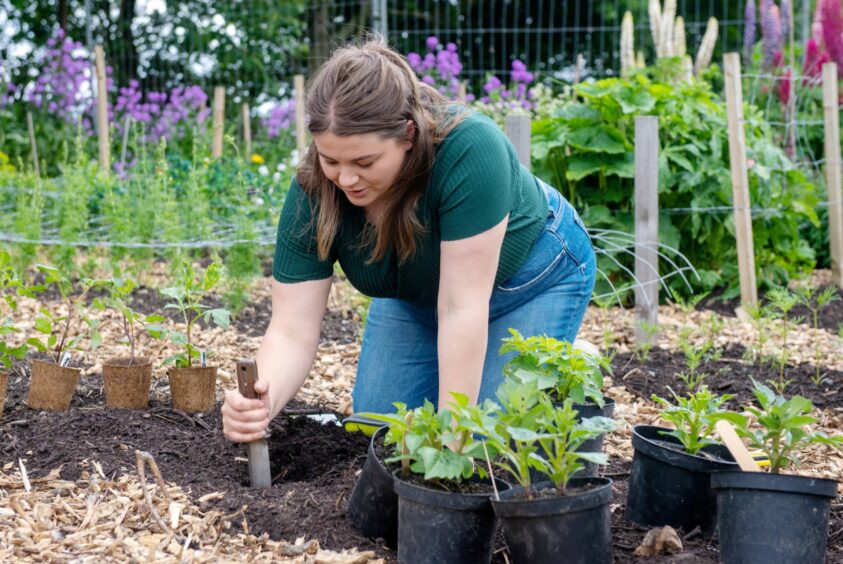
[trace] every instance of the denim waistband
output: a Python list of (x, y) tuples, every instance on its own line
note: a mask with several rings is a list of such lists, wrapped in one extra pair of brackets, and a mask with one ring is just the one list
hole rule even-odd
[(546, 228), (556, 229), (562, 221), (567, 202), (563, 196), (554, 188), (539, 179), (537, 179), (545, 194), (548, 202), (548, 211)]

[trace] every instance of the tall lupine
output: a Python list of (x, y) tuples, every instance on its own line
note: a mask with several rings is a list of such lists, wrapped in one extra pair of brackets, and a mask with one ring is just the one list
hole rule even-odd
[(781, 0), (780, 12), (781, 20), (781, 36), (783, 45), (787, 43), (791, 29), (792, 22), (791, 19), (791, 7), (790, 0)]
[(620, 50), (621, 76), (629, 76), (635, 65), (634, 56), (634, 27), (633, 16), (630, 11), (626, 11), (623, 17), (621, 28), (620, 45)]
[(744, 64), (748, 66), (752, 60), (752, 55), (754, 47), (756, 35), (756, 10), (754, 0), (747, 0), (744, 12), (744, 24), (743, 47), (743, 52)]
[(684, 19), (682, 16), (677, 16), (674, 23), (673, 40), (673, 56), (684, 57), (687, 53), (687, 46)]
[(711, 62), (719, 31), (719, 26), (716, 18), (710, 17), (707, 23), (706, 30), (701, 41), (697, 54), (694, 69), (695, 76), (699, 77), (701, 73)]
[(663, 57), (671, 57), (676, 55), (673, 41), (674, 23), (677, 9), (676, 0), (665, 0), (663, 12), (659, 26), (660, 30), (660, 42), (662, 46)]
[(821, 76), (823, 65), (830, 60), (828, 53), (822, 50), (816, 39), (810, 38), (806, 44), (804, 65), (803, 65), (805, 77), (818, 78)]
[(836, 62), (839, 66), (843, 66), (843, 14), (841, 14), (841, 4), (840, 0), (819, 0), (818, 6), (820, 13), (822, 38), (825, 48), (829, 55), (830, 59)]
[(779, 8), (773, 0), (760, 0), (760, 15), (763, 44), (763, 67), (769, 69), (775, 67), (776, 53), (781, 51), (783, 44), (783, 37), (781, 31), (781, 18)]
[(660, 39), (661, 35), (660, 26), (662, 14), (660, 0), (649, 0), (648, 5), (648, 14), (652, 39), (656, 50), (656, 58), (663, 56)]

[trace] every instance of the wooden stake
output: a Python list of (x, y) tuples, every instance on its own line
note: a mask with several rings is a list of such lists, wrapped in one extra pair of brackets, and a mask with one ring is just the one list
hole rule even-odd
[(466, 90), (467, 88), (465, 83), (464, 82), (460, 82), (458, 88), (458, 101), (461, 103), (465, 103), (466, 99)]
[(751, 206), (749, 191), (743, 109), (740, 58), (738, 53), (727, 53), (724, 58), (730, 160), (735, 218), (741, 300), (742, 306), (758, 304), (752, 229)]
[[(255, 488), (260, 487), (269, 487), (271, 483), (271, 470), (267, 442), (264, 438), (248, 443), (249, 474), (250, 478), (250, 486)], [(247, 399), (257, 399), (257, 395), (253, 387), (258, 380), (257, 367), (255, 360), (239, 360), (236, 365), (236, 370), (239, 392)]]
[(531, 169), (530, 149), (531, 137), (531, 120), (529, 116), (521, 114), (506, 115), (505, 128), (506, 134), (515, 147), (516, 153), (520, 162), (529, 170)]
[(35, 175), (40, 178), (40, 165), (38, 156), (37, 147), (34, 129), (34, 125), (31, 111), (27, 111), (27, 125), (30, 142), (31, 154)]
[(110, 153), (109, 130), (107, 98), (107, 76), (106, 72), (104, 51), (101, 45), (95, 45), (95, 59), (97, 86), (97, 127), (99, 146), (99, 170), (107, 175), (110, 170)]
[(659, 143), (659, 118), (655, 116), (637, 116), (635, 120), (634, 146), (635, 170), (634, 188), (635, 240), (635, 304), (636, 314), (635, 337), (636, 345), (653, 344), (657, 335), (649, 328), (656, 327), (658, 320), (659, 286), (658, 252), (659, 238), (658, 233)]
[(250, 111), (248, 103), (244, 103), (242, 106), (243, 132), (244, 160), (251, 163), (252, 149), (251, 131), (250, 118)]
[(825, 169), (828, 197), (828, 213), (831, 267), (832, 273), (832, 283), (843, 289), (843, 207), (841, 185), (841, 164), (840, 141), (838, 83), (838, 71), (836, 63), (830, 62), (823, 65), (823, 96), (825, 127)]
[(721, 439), (732, 455), (742, 471), (760, 471), (760, 468), (741, 440), (732, 426), (728, 421), (720, 420), (715, 423), (715, 428)]
[(295, 111), (296, 144), (299, 155), (299, 159), (303, 159), (305, 155), (307, 144), (306, 138), (307, 134), (305, 120), (304, 94), (305, 90), (305, 81), (303, 75), (295, 75), (294, 80), (295, 102), (296, 100)]
[(225, 88), (221, 86), (216, 86), (214, 90), (213, 106), (212, 111), (213, 119), (212, 158), (221, 158), (223, 151), (224, 119), (225, 99)]
[(128, 143), (129, 139), (129, 135), (132, 123), (132, 119), (131, 115), (126, 115), (125, 119), (123, 137), (122, 141), (120, 157), (120, 161), (121, 169), (125, 166), (127, 150)]

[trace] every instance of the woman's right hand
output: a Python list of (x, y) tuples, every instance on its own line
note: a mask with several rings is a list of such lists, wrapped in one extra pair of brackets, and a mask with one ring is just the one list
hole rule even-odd
[(268, 391), (268, 381), (258, 379), (253, 388), (260, 399), (247, 399), (236, 389), (227, 392), (224, 403), (221, 409), (224, 435), (230, 440), (237, 443), (247, 443), (266, 438), (267, 429), (270, 422), (270, 411)]

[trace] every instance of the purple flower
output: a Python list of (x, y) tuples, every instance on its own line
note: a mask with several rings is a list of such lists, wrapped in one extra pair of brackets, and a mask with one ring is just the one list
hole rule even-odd
[(747, 0), (745, 8), (744, 19), (745, 28), (744, 29), (743, 46), (744, 62), (747, 66), (751, 62), (753, 47), (755, 43), (756, 27), (756, 12), (754, 0)]
[(764, 49), (763, 66), (768, 69), (773, 67), (775, 62), (775, 54), (782, 49), (781, 21), (779, 9), (773, 0), (761, 0), (760, 7), (760, 11), (763, 45)]
[(457, 45), (453, 42), (449, 42), (446, 46), (447, 51), (454, 53), (456, 53), (457, 49)]
[(439, 45), (439, 41), (437, 37), (435, 36), (429, 36), (426, 41), (426, 47), (428, 51), (435, 51)]
[(295, 115), (295, 100), (289, 99), (281, 101), (271, 109), (269, 115), (262, 120), (262, 124), (267, 130), (267, 136), (271, 139), (278, 137), (284, 132), (291, 133)]
[(790, 0), (781, 0), (780, 14), (781, 18), (781, 28), (780, 30), (783, 43), (787, 41), (789, 36), (791, 24), (790, 15), (791, 11)]
[(489, 78), (484, 86), (484, 90), (486, 93), (490, 93), (501, 88), (502, 84), (499, 78), (493, 75), (489, 77)]
[(430, 75), (424, 75), (422, 78), (422, 82), (429, 85), (434, 86), (435, 86), (436, 82), (434, 78)]
[(414, 71), (420, 68), (422, 61), (421, 57), (418, 53), (412, 52), (407, 55), (407, 60), (411, 67)]

